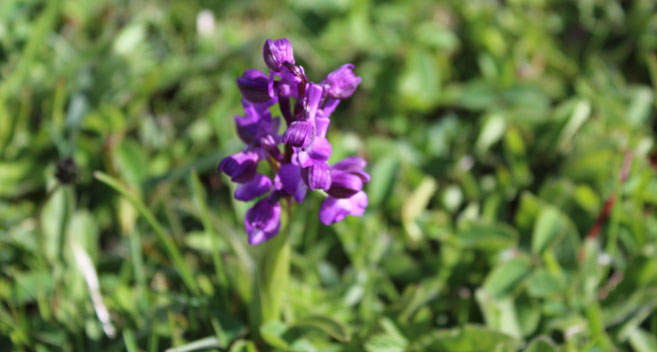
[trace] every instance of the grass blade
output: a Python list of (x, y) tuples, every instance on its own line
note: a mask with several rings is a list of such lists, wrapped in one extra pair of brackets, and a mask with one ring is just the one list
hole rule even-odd
[(129, 201), (146, 220), (151, 226), (160, 240), (164, 245), (167, 252), (172, 259), (176, 268), (185, 284), (194, 295), (198, 296), (200, 292), (196, 282), (193, 277), (189, 268), (184, 260), (178, 248), (170, 237), (166, 232), (164, 228), (157, 220), (153, 214), (140, 199), (136, 197), (134, 193), (114, 178), (102, 172), (96, 171), (94, 177), (112, 188), (118, 192)]
[(191, 174), (191, 183), (194, 199), (197, 206), (199, 208), (201, 220), (206, 234), (208, 234), (211, 246), (210, 250), (218, 281), (220, 285), (219, 292), (223, 302), (227, 299), (225, 290), (228, 286), (228, 282), (222, 261), (221, 254), (219, 251), (217, 233), (215, 232), (210, 219), (205, 194), (197, 173), (195, 169), (192, 169)]

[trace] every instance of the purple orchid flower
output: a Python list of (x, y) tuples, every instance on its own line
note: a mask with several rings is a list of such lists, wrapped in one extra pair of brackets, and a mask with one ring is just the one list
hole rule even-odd
[(363, 184), (369, 182), (370, 178), (369, 174), (364, 171), (367, 162), (359, 156), (351, 156), (331, 166), (330, 170), (332, 183), (327, 191), (329, 195), (320, 208), (319, 218), (322, 223), (329, 225), (342, 220), (348, 215), (357, 216), (363, 215), (364, 211), (368, 204), (368, 197), (363, 191)]
[[(275, 40), (268, 39), (263, 48), (263, 58), (269, 70), (269, 75), (254, 69), (247, 70), (236, 81), (241, 94), (244, 116), (235, 116), (238, 137), (246, 144), (242, 151), (224, 158), (219, 165), (218, 170), (230, 176), (232, 181), (238, 183), (234, 196), (239, 201), (251, 201), (262, 196), (248, 211), (244, 220), (249, 243), (255, 245), (274, 237), (280, 231), (281, 199), (295, 200), (299, 203), (303, 202), (309, 190), (321, 190), (328, 194), (319, 211), (319, 218), (322, 223), (329, 225), (343, 220), (347, 215), (362, 216), (368, 203), (367, 195), (363, 191), (363, 185), (368, 182), (370, 177), (364, 170), (366, 163), (361, 157), (349, 157), (331, 166), (327, 164), (332, 152), (331, 144), (326, 138), (331, 116), (341, 100), (351, 97), (362, 80), (353, 73), (354, 65), (344, 64), (332, 72), (319, 84), (308, 81), (304, 68), (295, 64), (292, 45), (286, 38)], [(277, 103), (288, 128), (279, 136), (281, 118), (271, 116), (269, 108)], [(266, 161), (275, 172), (273, 179), (258, 172), (259, 161)]]

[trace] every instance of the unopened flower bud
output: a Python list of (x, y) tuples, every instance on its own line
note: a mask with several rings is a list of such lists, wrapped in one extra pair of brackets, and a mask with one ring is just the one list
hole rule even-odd
[(272, 70), (277, 72), (281, 70), (282, 65), (287, 62), (294, 64), (294, 59), (292, 46), (288, 39), (284, 38), (276, 40), (267, 39), (263, 48), (263, 55), (266, 65)]
[(304, 148), (310, 145), (314, 138), (314, 128), (311, 122), (307, 121), (295, 121), (290, 125), (286, 131), (283, 136), (283, 143), (293, 147), (297, 147)]

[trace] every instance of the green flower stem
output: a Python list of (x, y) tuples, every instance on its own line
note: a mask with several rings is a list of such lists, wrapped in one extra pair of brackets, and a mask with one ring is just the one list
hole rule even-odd
[(288, 199), (286, 208), (287, 212), (287, 221), (281, 232), (276, 236), (263, 244), (264, 248), (257, 266), (255, 278), (253, 301), (252, 306), (252, 327), (257, 334), (260, 326), (268, 322), (280, 319), (282, 305), (285, 293), (288, 285), (290, 266), (290, 249), (288, 229), (289, 229), (290, 212), (290, 203)]

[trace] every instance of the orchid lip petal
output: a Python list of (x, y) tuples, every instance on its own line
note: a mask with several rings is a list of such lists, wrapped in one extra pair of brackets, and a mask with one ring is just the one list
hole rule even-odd
[(331, 145), (326, 138), (316, 137), (312, 146), (308, 152), (310, 157), (317, 162), (324, 162), (328, 160), (332, 152), (332, 148)]
[(347, 215), (356, 216), (361, 216), (363, 215), (368, 204), (368, 198), (366, 194), (361, 191), (348, 198), (344, 199), (335, 198), (330, 196), (326, 199), (324, 201), (320, 207), (319, 218), (322, 223), (326, 225), (330, 225), (342, 221)]
[(284, 164), (279, 170), (278, 175), (282, 185), (283, 190), (287, 193), (293, 196), (298, 203), (302, 203), (305, 197), (308, 188), (302, 179), (301, 173), (301, 169), (299, 166), (292, 164)]
[(269, 192), (272, 186), (272, 182), (270, 178), (264, 175), (260, 174), (256, 174), (252, 180), (246, 183), (240, 184), (237, 187), (234, 194), (234, 199), (242, 201), (250, 201)]
[(253, 207), (248, 210), (244, 220), (249, 242), (250, 244), (255, 245), (265, 241), (276, 235), (280, 229), (281, 206), (279, 201), (271, 199), (268, 197), (257, 202)]

